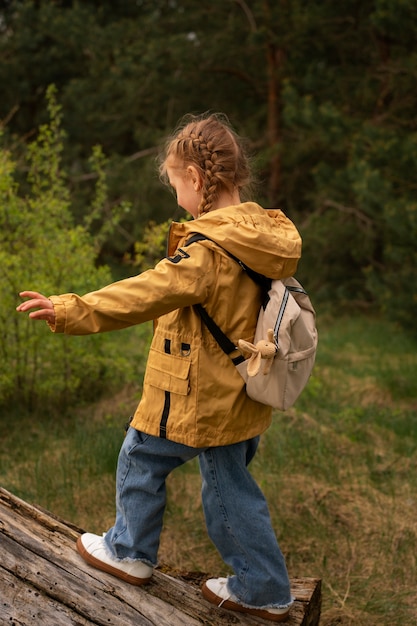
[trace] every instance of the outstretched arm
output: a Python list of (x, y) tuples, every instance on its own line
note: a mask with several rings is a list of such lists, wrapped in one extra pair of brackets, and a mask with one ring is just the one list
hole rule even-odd
[(32, 319), (39, 320), (44, 320), (51, 324), (55, 324), (55, 314), (52, 302), (46, 297), (38, 292), (28, 291), (24, 291), (19, 294), (22, 298), (30, 298), (22, 303), (15, 309), (19, 312), (24, 312), (31, 311), (28, 316)]
[(202, 245), (194, 245), (187, 254), (181, 250), (176, 256), (164, 259), (153, 268), (138, 275), (115, 282), (100, 289), (81, 296), (73, 293), (45, 296), (38, 292), (30, 291), (21, 291), (20, 296), (28, 299), (17, 307), (17, 312), (28, 312), (31, 319), (47, 321), (51, 332), (72, 335), (86, 335), (122, 329), (156, 319), (177, 309), (203, 302), (215, 283), (216, 268), (214, 251)]

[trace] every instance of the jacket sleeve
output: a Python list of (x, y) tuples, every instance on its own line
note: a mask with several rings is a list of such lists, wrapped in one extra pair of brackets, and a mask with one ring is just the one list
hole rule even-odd
[(72, 293), (49, 297), (54, 305), (56, 318), (55, 325), (49, 325), (53, 332), (75, 335), (84, 335), (121, 329), (155, 319), (173, 310), (205, 301), (213, 288), (216, 280), (216, 267), (213, 250), (201, 245), (194, 245), (184, 250), (179, 248), (173, 256), (162, 260), (154, 268), (134, 277), (113, 283), (101, 289), (81, 296)]

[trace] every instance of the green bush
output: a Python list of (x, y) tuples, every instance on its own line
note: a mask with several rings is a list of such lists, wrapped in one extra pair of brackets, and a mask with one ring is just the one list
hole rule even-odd
[[(108, 387), (109, 383), (128, 379), (134, 374), (129, 355), (125, 354), (124, 346), (129, 342), (108, 335), (77, 338), (51, 334), (42, 323), (30, 321), (26, 316), (15, 313), (20, 291), (33, 290), (47, 294), (67, 292), (86, 293), (112, 281), (108, 267), (96, 267), (98, 247), (102, 231), (93, 236), (88, 229), (99, 212), (106, 209), (106, 189), (103, 158), (99, 149), (95, 149), (91, 162), (97, 179), (96, 196), (85, 212), (85, 223), (76, 225), (71, 215), (69, 193), (61, 163), (64, 137), (60, 126), (61, 114), (55, 96), (55, 89), (51, 86), (47, 96), (50, 121), (41, 127), (36, 140), (29, 146), (27, 154), (27, 178), (19, 185), (15, 179), (16, 165), (11, 154), (0, 147), (0, 405), (5, 406), (12, 402), (35, 408), (41, 403), (71, 404), (76, 399), (88, 398)], [(114, 228), (124, 207), (112, 208), (112, 217), (106, 221), (106, 235)], [(132, 330), (146, 341), (146, 329)]]

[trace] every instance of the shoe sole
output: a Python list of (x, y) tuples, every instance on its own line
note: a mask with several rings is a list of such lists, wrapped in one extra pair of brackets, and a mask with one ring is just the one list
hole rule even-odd
[(202, 593), (205, 599), (219, 608), (222, 608), (234, 611), (252, 615), (268, 620), (276, 622), (282, 622), (286, 621), (290, 612), (289, 608), (285, 613), (279, 614), (273, 614), (265, 609), (258, 609), (246, 607), (230, 600), (224, 600), (209, 589), (204, 582), (202, 589)]
[(147, 578), (141, 578), (133, 576), (96, 558), (87, 551), (83, 544), (80, 536), (77, 540), (76, 545), (78, 552), (87, 563), (100, 570), (110, 574), (124, 581), (136, 586), (143, 585), (151, 580), (151, 576)]

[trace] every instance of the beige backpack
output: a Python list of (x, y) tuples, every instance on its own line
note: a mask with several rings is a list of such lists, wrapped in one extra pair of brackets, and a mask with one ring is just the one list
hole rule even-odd
[(247, 394), (254, 400), (284, 411), (293, 405), (306, 385), (314, 366), (318, 340), (318, 335), (315, 323), (315, 311), (307, 294), (295, 278), (288, 278), (284, 280), (272, 280), (267, 301), (260, 309), (253, 345), (239, 340), (239, 348), (244, 352), (250, 353), (250, 357), (236, 366), (245, 381)]

